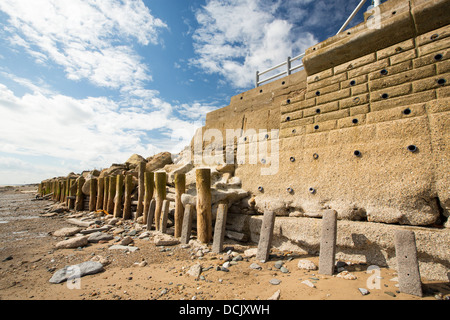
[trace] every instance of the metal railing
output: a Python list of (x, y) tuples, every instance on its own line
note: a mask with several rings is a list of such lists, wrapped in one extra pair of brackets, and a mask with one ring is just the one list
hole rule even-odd
[[(255, 86), (258, 87), (262, 84), (264, 83), (283, 76), (289, 75), (294, 71), (299, 69), (303, 67), (303, 62), (298, 65), (292, 67), (292, 62), (299, 60), (305, 56), (305, 52), (293, 58), (289, 57), (288, 57), (286, 61), (268, 69), (262, 72), (256, 71), (256, 77)], [(286, 66), (286, 70), (271, 76), (267, 79), (261, 80), (260, 76), (266, 74), (279, 68), (284, 67), (282, 66)]]
[[(291, 66), (292, 62), (296, 60), (299, 60), (305, 56), (305, 53), (303, 53), (293, 58), (288, 57), (286, 62), (281, 63), (262, 72), (256, 71), (256, 77), (255, 86), (257, 87), (264, 83), (283, 76), (289, 75), (294, 71), (303, 67), (303, 63), (294, 67)], [(338, 34), (342, 32), (356, 15), (366, 2), (368, 0), (361, 0), (357, 7), (356, 7), (352, 13), (342, 26), (337, 33)], [(263, 80), (260, 79), (260, 76), (275, 70), (284, 66), (287, 65), (286, 71), (281, 72)], [(372, 7), (376, 7), (380, 5), (381, 0), (372, 0)]]

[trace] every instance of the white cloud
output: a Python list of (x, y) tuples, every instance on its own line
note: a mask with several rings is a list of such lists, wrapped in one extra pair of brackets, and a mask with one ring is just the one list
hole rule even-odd
[[(209, 0), (203, 8), (196, 12), (196, 16), (199, 27), (193, 35), (195, 49), (197, 57), (190, 62), (208, 72), (221, 74), (233, 87), (244, 88), (253, 84), (256, 71), (266, 69), (286, 60), (287, 56), (294, 56), (299, 54), (309, 47), (317, 42), (314, 36), (309, 32), (300, 33), (294, 32), (294, 22), (284, 18), (279, 12), (281, 7), (285, 2), (276, 2), (265, 0), (241, 0), (235, 1)], [(311, 1), (302, 1), (303, 5)], [(290, 7), (291, 11), (296, 9)]]
[(149, 10), (141, 0), (84, 0), (1, 0), (0, 9), (9, 16), (9, 27), (5, 29), (10, 33), (9, 42), (17, 46), (22, 47), (40, 63), (51, 61), (63, 67), (68, 79), (75, 80), (87, 79), (98, 86), (116, 89), (126, 86), (141, 87), (143, 82), (151, 80), (147, 66), (142, 62), (142, 58), (134, 51), (132, 44), (133, 39), (142, 45), (157, 44), (159, 31), (168, 26), (159, 19), (152, 16)]

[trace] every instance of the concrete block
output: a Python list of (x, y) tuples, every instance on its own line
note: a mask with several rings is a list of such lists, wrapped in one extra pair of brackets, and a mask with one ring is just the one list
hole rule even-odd
[(322, 231), (320, 244), (319, 265), (319, 273), (326, 275), (332, 275), (334, 271), (335, 261), (336, 244), (337, 234), (337, 212), (334, 210), (327, 210), (323, 212), (322, 225)]
[(261, 229), (257, 252), (256, 259), (260, 261), (265, 262), (268, 260), (272, 241), (275, 222), (275, 218), (276, 216), (274, 211), (265, 211), (261, 227)]
[(160, 221), (160, 230), (162, 233), (166, 233), (167, 229), (167, 225), (168, 219), (169, 209), (170, 201), (168, 200), (164, 200), (162, 204), (161, 216)]
[(349, 88), (347, 88), (339, 91), (323, 95), (321, 95), (316, 98), (317, 100), (317, 105), (320, 105), (325, 103), (342, 99), (349, 97), (351, 94), (351, 92)]
[(185, 210), (183, 218), (182, 232), (180, 240), (181, 244), (188, 244), (189, 242), (192, 229), (192, 224), (194, 212), (193, 208), (190, 204), (186, 204), (185, 206)]
[(436, 99), (436, 92), (433, 90), (427, 91), (418, 93), (414, 93), (407, 96), (403, 96), (379, 101), (371, 103), (371, 111), (375, 111), (382, 110), (399, 106), (403, 106), (422, 102), (426, 102), (431, 100)]
[(154, 199), (153, 198), (150, 202), (148, 211), (147, 216), (147, 230), (149, 231), (151, 230), (154, 218), (156, 205), (156, 200)]
[(397, 260), (397, 267), (399, 284), (399, 288), (401, 292), (419, 296), (423, 296), (418, 262), (415, 236), (414, 232), (409, 230), (395, 230), (395, 249)]

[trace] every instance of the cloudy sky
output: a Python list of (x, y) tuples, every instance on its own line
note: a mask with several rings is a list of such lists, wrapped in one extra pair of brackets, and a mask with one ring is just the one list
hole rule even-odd
[[(190, 140), (196, 128), (202, 126), (207, 112), (226, 106), (232, 96), (252, 88), (256, 70), (263, 70), (284, 61), (286, 57), (298, 55), (311, 46), (335, 34), (360, 0), (191, 0), (0, 0), (0, 185), (7, 184), (35, 183), (48, 178), (89, 169), (109, 167), (113, 163), (124, 163), (134, 152), (147, 157), (162, 151), (179, 152)], [(361, 13), (354, 23), (363, 21)]]

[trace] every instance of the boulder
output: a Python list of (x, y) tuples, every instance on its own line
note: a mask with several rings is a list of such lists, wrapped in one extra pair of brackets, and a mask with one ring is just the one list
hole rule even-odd
[(86, 275), (95, 274), (103, 270), (103, 266), (101, 263), (93, 261), (88, 261), (80, 264), (71, 266), (67, 266), (55, 272), (49, 281), (51, 283), (57, 284), (66, 281), (70, 279), (77, 279)]
[(53, 234), (54, 236), (59, 237), (67, 237), (72, 236), (76, 234), (81, 231), (81, 228), (75, 227), (67, 227), (55, 231)]
[(99, 176), (99, 178), (113, 176), (115, 176), (119, 174), (125, 174), (123, 173), (127, 170), (127, 166), (124, 164), (112, 164), (110, 168), (102, 170)]
[(88, 236), (81, 236), (77, 237), (66, 240), (61, 241), (56, 244), (56, 249), (66, 249), (82, 247), (88, 244)]
[(138, 167), (139, 163), (142, 162), (147, 162), (147, 160), (143, 157), (137, 154), (133, 154), (125, 163), (129, 169), (133, 169), (137, 167)]
[(165, 165), (170, 164), (174, 161), (172, 161), (172, 156), (170, 152), (162, 152), (152, 157), (147, 158), (146, 171), (150, 171), (150, 172), (163, 168)]
[(89, 243), (97, 243), (100, 241), (108, 241), (113, 239), (114, 238), (112, 235), (102, 232), (98, 231), (89, 235), (88, 240)]

